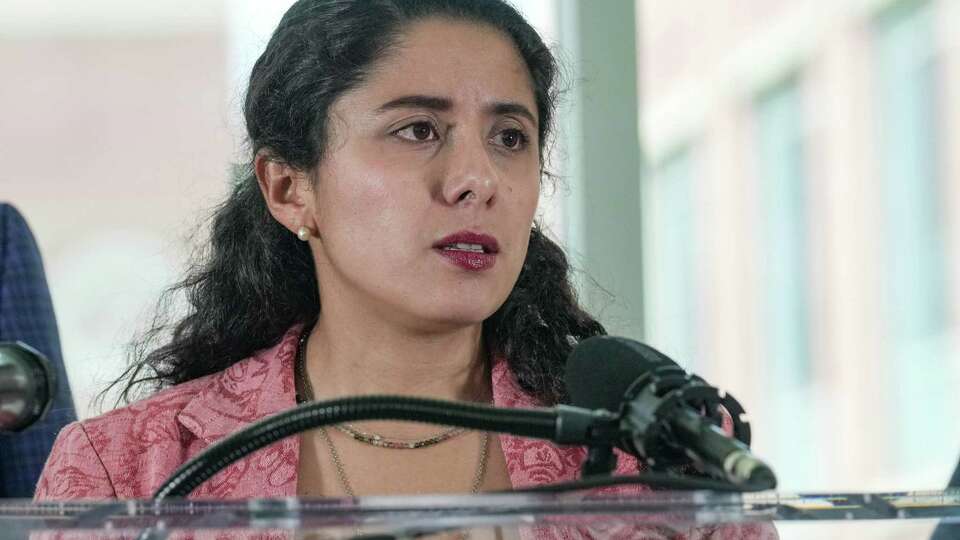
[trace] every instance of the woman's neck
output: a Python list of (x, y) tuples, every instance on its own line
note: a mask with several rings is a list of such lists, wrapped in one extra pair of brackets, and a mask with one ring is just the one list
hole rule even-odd
[(329, 399), (350, 396), (378, 394), (406, 395), (450, 400), (483, 401), (489, 399), (490, 391), (489, 363), (482, 344), (480, 324), (455, 329), (447, 332), (415, 333), (386, 323), (375, 324), (368, 318), (361, 324), (349, 323), (342, 318), (321, 315), (311, 332), (306, 345), (306, 367), (317, 399)]

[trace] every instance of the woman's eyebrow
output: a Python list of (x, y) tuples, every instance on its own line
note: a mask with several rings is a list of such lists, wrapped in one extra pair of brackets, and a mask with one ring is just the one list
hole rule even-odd
[(532, 112), (525, 106), (519, 103), (511, 102), (497, 102), (487, 107), (487, 112), (494, 115), (507, 115), (509, 114), (522, 116), (526, 118), (536, 127), (538, 126), (538, 122)]
[(379, 114), (390, 110), (407, 108), (428, 109), (440, 111), (447, 111), (453, 108), (452, 100), (442, 97), (422, 95), (410, 95), (394, 99), (380, 106), (377, 110)]
[[(427, 109), (439, 111), (448, 111), (454, 107), (451, 99), (443, 97), (423, 95), (409, 95), (394, 99), (380, 106), (377, 110), (378, 114), (397, 109)], [(528, 119), (535, 126), (539, 125), (536, 118), (526, 106), (515, 102), (495, 102), (485, 107), (485, 113), (493, 115), (505, 115), (510, 114), (522, 116)]]

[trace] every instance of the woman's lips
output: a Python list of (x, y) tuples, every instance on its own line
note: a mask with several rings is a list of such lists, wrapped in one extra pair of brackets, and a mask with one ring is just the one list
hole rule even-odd
[(499, 249), (499, 245), (495, 237), (486, 234), (469, 231), (461, 231), (445, 237), (434, 244), (433, 248), (442, 256), (452, 263), (461, 268), (470, 271), (481, 271), (489, 269), (494, 266)]

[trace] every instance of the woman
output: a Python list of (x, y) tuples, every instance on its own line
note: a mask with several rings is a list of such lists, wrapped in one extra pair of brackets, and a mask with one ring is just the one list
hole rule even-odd
[[(202, 263), (179, 286), (189, 297), (191, 312), (174, 326), (171, 340), (128, 370), (125, 394), (142, 381), (168, 388), (147, 399), (64, 429), (38, 486), (38, 499), (149, 497), (176, 467), (230, 432), (304, 400), (371, 394), (396, 394), (493, 403), (499, 406), (551, 405), (563, 401), (562, 365), (574, 342), (603, 332), (603, 327), (576, 305), (563, 252), (538, 231), (533, 221), (543, 172), (542, 156), (552, 123), (555, 65), (550, 51), (517, 12), (499, 0), (300, 0), (287, 12), (252, 72), (245, 109), (253, 164), (213, 219), (210, 246)], [(274, 444), (238, 462), (194, 491), (194, 497), (231, 498), (489, 491), (576, 478), (584, 450), (515, 438), (393, 422), (369, 422), (302, 434)], [(622, 455), (619, 472), (637, 471), (637, 461)]]
[[(191, 312), (174, 326), (171, 340), (128, 370), (125, 394), (144, 381), (171, 387), (145, 400), (65, 429), (40, 481), (38, 497), (147, 497), (175, 466), (240, 426), (294, 405), (297, 393), (323, 399), (366, 394), (401, 394), (512, 405), (553, 404), (563, 399), (562, 365), (573, 341), (603, 332), (602, 327), (578, 307), (567, 279), (568, 267), (560, 249), (533, 227), (542, 173), (541, 159), (552, 121), (555, 70), (553, 57), (534, 30), (510, 7), (498, 1), (303, 1), (289, 9), (253, 70), (244, 107), (253, 164), (214, 216), (206, 259), (179, 285), (190, 301)], [(195, 496), (327, 495), (487, 490), (572, 477), (580, 454), (516, 440), (397, 422), (369, 422), (354, 427), (390, 441), (426, 441), (415, 450), (384, 449), (333, 428), (284, 441), (251, 457), (197, 490)], [(75, 477), (71, 464), (95, 456), (87, 466), (83, 478)], [(301, 355), (303, 376), (293, 379)]]

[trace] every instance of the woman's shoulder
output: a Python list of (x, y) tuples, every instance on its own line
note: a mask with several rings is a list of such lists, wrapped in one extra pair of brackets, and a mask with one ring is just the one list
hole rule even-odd
[(96, 450), (100, 451), (117, 444), (126, 444), (130, 439), (156, 442), (160, 439), (179, 440), (177, 430), (161, 427), (165, 425), (175, 426), (177, 418), (186, 406), (208, 389), (223, 372), (208, 375), (161, 390), (149, 396), (97, 416), (78, 421), (75, 429), (80, 429), (87, 434)]
[(52, 450), (37, 490), (37, 498), (65, 498), (96, 497), (145, 498), (178, 466), (209, 445), (252, 422), (295, 405), (291, 362), (297, 334), (291, 329), (278, 343), (236, 363), (224, 370), (164, 389), (146, 398), (95, 417), (73, 423), (62, 430)]
[(124, 428), (140, 440), (151, 441), (158, 437), (172, 438), (176, 434), (155, 432), (163, 424), (183, 423), (192, 431), (203, 429), (196, 423), (207, 424), (213, 419), (207, 416), (229, 416), (236, 420), (250, 420), (269, 409), (276, 409), (278, 400), (283, 401), (284, 394), (292, 394), (292, 359), (296, 333), (292, 328), (275, 344), (235, 363), (223, 370), (163, 389), (145, 398), (80, 422), (87, 432), (111, 433)]
[(145, 468), (153, 470), (155, 476), (174, 469), (179, 463), (176, 458), (181, 454), (182, 438), (176, 419), (180, 412), (216, 375), (209, 375), (159, 392), (149, 397), (91, 418), (74, 422), (64, 427), (58, 435), (37, 486), (35, 497), (40, 500), (123, 498), (141, 498), (149, 495), (139, 481)]

